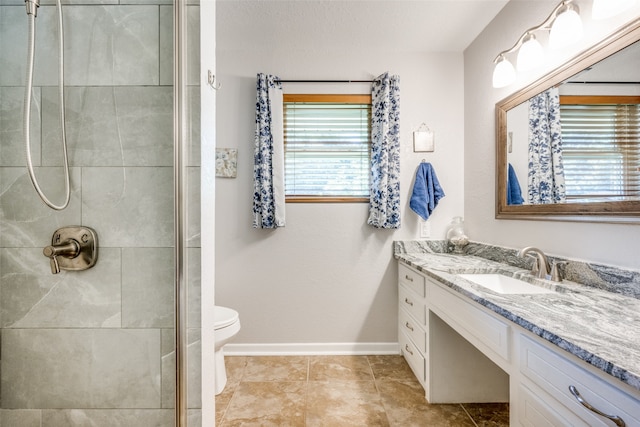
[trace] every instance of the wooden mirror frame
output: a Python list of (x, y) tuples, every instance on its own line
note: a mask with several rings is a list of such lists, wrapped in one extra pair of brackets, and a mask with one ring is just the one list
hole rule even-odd
[(569, 61), (526, 87), (504, 99), (496, 104), (496, 219), (502, 219), (579, 221), (600, 222), (631, 222), (640, 223), (640, 201), (626, 201), (529, 205), (507, 205), (506, 199), (507, 171), (507, 112), (536, 95), (564, 81), (577, 73), (640, 40), (640, 19), (637, 19), (592, 47), (586, 50)]

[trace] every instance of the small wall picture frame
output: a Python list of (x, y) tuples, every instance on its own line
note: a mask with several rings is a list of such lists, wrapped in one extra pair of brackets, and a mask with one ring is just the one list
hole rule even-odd
[(216, 177), (231, 178), (236, 178), (237, 174), (237, 149), (231, 148), (216, 148)]
[(413, 132), (413, 145), (414, 143), (413, 152), (432, 152), (435, 150), (434, 143), (434, 132), (431, 130), (423, 123), (419, 128), (419, 129)]

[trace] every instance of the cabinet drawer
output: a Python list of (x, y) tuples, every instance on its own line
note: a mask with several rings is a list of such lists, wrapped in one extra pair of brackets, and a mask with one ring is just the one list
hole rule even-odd
[(425, 294), (425, 280), (424, 276), (423, 276), (399, 262), (398, 267), (399, 283), (403, 283), (410, 289), (418, 295), (424, 298)]
[(424, 354), (426, 353), (426, 334), (424, 330), (418, 325), (412, 317), (407, 314), (405, 310), (401, 307), (399, 311), (399, 330), (405, 333), (411, 340), (420, 352)]
[(402, 284), (399, 288), (399, 305), (418, 321), (422, 325), (426, 325), (426, 309), (424, 300), (422, 297), (418, 297), (417, 295), (409, 290)]
[(609, 420), (589, 410), (579, 403), (569, 390), (569, 386), (574, 386), (585, 401), (602, 412), (622, 418), (627, 426), (633, 426), (640, 425), (640, 400), (617, 388), (613, 385), (599, 377), (578, 366), (574, 362), (524, 335), (520, 337), (520, 369), (522, 373), (578, 416), (589, 426), (609, 426), (613, 425)]
[[(509, 335), (510, 327), (505, 323), (484, 312), (478, 308), (451, 293), (436, 283), (429, 282), (429, 288), (430, 300), (432, 301), (433, 311), (468, 340), (475, 344), (480, 343), (488, 347), (505, 360), (509, 361)], [(458, 330), (455, 325), (461, 326), (464, 331)]]
[(425, 358), (417, 349), (404, 332), (399, 332), (399, 341), (401, 352), (407, 361), (420, 383), (424, 386), (425, 382)]
[[(518, 391), (518, 417), (522, 426), (527, 427), (563, 427), (567, 426), (578, 427), (589, 427), (571, 414), (567, 414), (572, 421), (569, 421), (562, 417), (557, 411), (553, 406), (545, 402), (540, 394), (533, 392), (523, 385), (520, 385)], [(560, 411), (563, 411), (561, 406)]]

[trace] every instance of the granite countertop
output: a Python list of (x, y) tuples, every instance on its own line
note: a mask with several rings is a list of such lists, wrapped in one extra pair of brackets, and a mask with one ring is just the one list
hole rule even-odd
[[(640, 391), (640, 300), (634, 297), (566, 280), (558, 283), (533, 277), (528, 269), (489, 259), (477, 255), (442, 253), (422, 245), (412, 245), (405, 242), (395, 242), (394, 257), (402, 261), (470, 299), (502, 316), (636, 389)], [(498, 272), (552, 289), (557, 292), (542, 294), (498, 294), (456, 275), (464, 273), (487, 273)]]

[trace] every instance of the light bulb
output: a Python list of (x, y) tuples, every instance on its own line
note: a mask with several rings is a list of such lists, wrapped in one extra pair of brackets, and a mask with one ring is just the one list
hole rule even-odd
[(529, 34), (524, 37), (524, 42), (519, 50), (517, 58), (517, 65), (518, 71), (526, 71), (531, 70), (541, 65), (544, 58), (544, 53), (541, 45), (533, 34)]
[(614, 16), (626, 10), (636, 4), (636, 0), (594, 0), (592, 7), (592, 19), (597, 20), (609, 18)]
[(514, 82), (516, 77), (516, 73), (514, 68), (512, 64), (502, 54), (497, 60), (495, 68), (493, 74), (493, 88), (501, 88), (509, 85)]
[(579, 15), (579, 9), (576, 5), (569, 3), (562, 7), (559, 11), (552, 25), (549, 37), (549, 43), (552, 48), (556, 49), (565, 47), (574, 43), (581, 39), (583, 32), (582, 22)]

